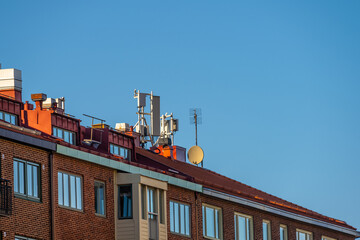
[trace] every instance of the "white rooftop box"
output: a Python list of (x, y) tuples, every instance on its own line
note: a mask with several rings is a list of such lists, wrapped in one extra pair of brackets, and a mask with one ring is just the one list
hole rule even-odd
[(10, 69), (0, 69), (0, 90), (11, 90), (16, 89), (14, 90), (22, 91), (22, 80), (21, 71), (16, 69), (12, 69), (14, 68)]

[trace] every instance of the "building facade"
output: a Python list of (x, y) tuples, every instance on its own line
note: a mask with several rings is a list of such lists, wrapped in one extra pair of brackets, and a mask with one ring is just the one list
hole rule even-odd
[(177, 158), (175, 154), (168, 154), (171, 148), (165, 153), (165, 147), (149, 150), (140, 147), (139, 135), (131, 129), (127, 130), (113, 129), (102, 122), (88, 127), (82, 126), (80, 120), (65, 113), (64, 100), (49, 98), (44, 94), (32, 94), (33, 103), (22, 101), (22, 86), (21, 71), (14, 69), (0, 69), (0, 239), (177, 239), (185, 239), (294, 240), (348, 240), (360, 237), (360, 233), (356, 229), (342, 221), (325, 216), (271, 195), (206, 169), (195, 166)]

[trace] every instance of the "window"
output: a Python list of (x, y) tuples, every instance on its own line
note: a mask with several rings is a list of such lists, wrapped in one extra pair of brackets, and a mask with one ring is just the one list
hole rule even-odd
[(179, 203), (179, 202), (170, 201), (170, 231), (174, 233), (190, 236), (190, 207), (188, 204)]
[(116, 155), (117, 155), (127, 160), (131, 161), (131, 150), (114, 144), (110, 144), (110, 153)]
[(220, 208), (215, 207), (208, 205), (203, 205), (202, 207), (203, 221), (203, 233), (204, 237), (214, 238), (215, 239), (222, 239), (222, 217), (221, 215), (222, 213)]
[(322, 236), (322, 240), (337, 240), (335, 238), (325, 237), (327, 236)]
[(280, 240), (286, 240), (288, 239), (287, 226), (285, 225), (280, 225)]
[(145, 185), (141, 185), (141, 203), (142, 215), (142, 219), (147, 219), (146, 212), (147, 211), (146, 208), (146, 187)]
[(36, 239), (21, 236), (15, 236), (15, 240), (34, 240)]
[(302, 230), (297, 229), (296, 232), (296, 240), (312, 240), (312, 234), (313, 233), (309, 232)]
[(62, 129), (61, 128), (53, 127), (53, 133), (52, 135), (59, 138), (63, 139), (66, 142), (75, 145), (75, 142), (76, 134), (73, 132)]
[(164, 191), (162, 190), (157, 191), (159, 192), (159, 211), (160, 219), (160, 223), (163, 224), (165, 223), (165, 214), (164, 209), (165, 209), (164, 205), (165, 207), (164, 198)]
[(13, 167), (14, 169), (14, 192), (16, 195), (25, 197), (31, 199), (40, 199), (40, 179), (39, 164), (37, 164), (18, 159), (14, 159)]
[(17, 116), (13, 114), (8, 113), (1, 111), (0, 112), (0, 120), (2, 120), (9, 123), (14, 125), (18, 125), (17, 120)]
[(119, 186), (118, 189), (118, 218), (121, 219), (128, 219), (132, 218), (132, 185), (126, 185), (122, 186)]
[(148, 187), (147, 190), (147, 203), (148, 215), (149, 219), (156, 219), (158, 211), (157, 210), (157, 206), (156, 189)]
[(82, 188), (81, 177), (65, 173), (59, 172), (58, 173), (58, 201), (59, 205), (75, 209), (82, 210)]
[(105, 215), (105, 184), (102, 182), (98, 182), (96, 181), (94, 185), (95, 197), (95, 211), (96, 213), (101, 215)]
[(263, 221), (263, 240), (270, 240), (271, 238), (271, 232), (270, 221), (264, 220)]
[(235, 213), (235, 217), (234, 215), (235, 221), (235, 239), (238, 240), (252, 240), (253, 238), (253, 221), (251, 216), (243, 215), (244, 214)]

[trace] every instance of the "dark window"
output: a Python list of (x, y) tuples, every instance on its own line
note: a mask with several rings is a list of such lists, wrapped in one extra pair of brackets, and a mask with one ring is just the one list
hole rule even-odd
[(127, 219), (132, 218), (132, 186), (130, 185), (126, 185), (124, 186), (119, 186), (118, 191), (119, 192), (118, 197), (118, 211), (119, 219)]
[(101, 215), (105, 215), (105, 184), (101, 182), (95, 182), (95, 188), (94, 186), (95, 194), (95, 209), (96, 213)]

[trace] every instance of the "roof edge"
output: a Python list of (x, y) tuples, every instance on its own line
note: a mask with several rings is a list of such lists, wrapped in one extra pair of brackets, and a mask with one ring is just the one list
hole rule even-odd
[(155, 179), (167, 182), (172, 185), (198, 192), (202, 192), (203, 188), (202, 185), (164, 174), (156, 172), (146, 169), (128, 164), (103, 157), (71, 148), (58, 144), (57, 143), (57, 148), (56, 152), (63, 155), (76, 158), (82, 160), (100, 165), (117, 170), (120, 170), (129, 173), (138, 174)]
[(359, 239), (360, 235), (360, 232), (352, 229), (333, 224), (327, 222), (290, 212), (270, 206), (260, 203), (239, 197), (208, 188), (203, 187), (203, 194), (222, 199), (237, 203), (254, 208), (259, 209), (263, 211), (275, 214), (296, 220), (311, 224), (330, 229), (344, 233), (354, 236)]

